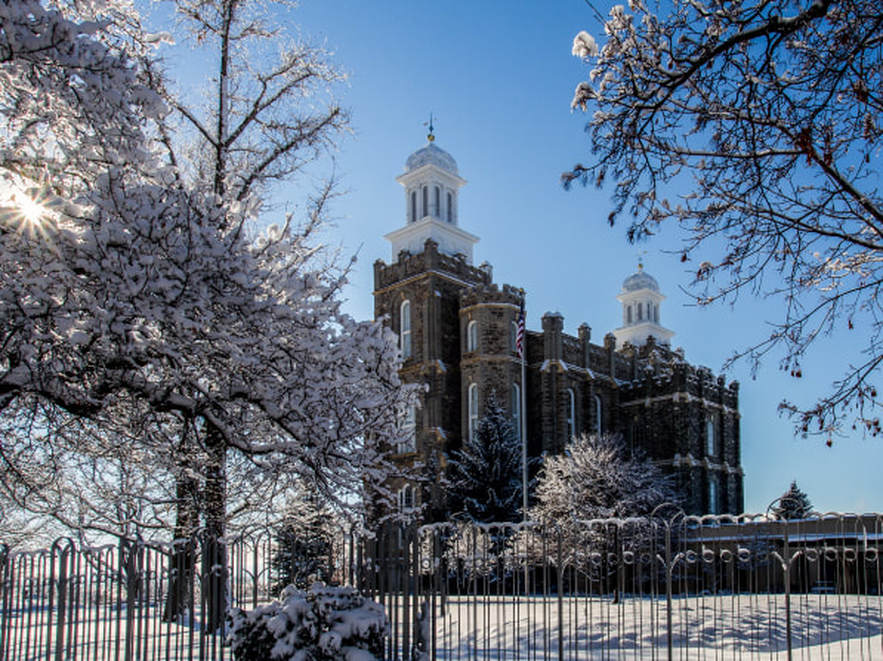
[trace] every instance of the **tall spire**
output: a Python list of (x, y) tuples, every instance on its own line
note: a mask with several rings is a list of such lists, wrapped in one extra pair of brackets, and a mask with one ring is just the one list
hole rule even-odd
[(473, 245), (478, 241), (477, 237), (459, 227), (458, 199), (460, 187), (466, 183), (459, 175), (456, 161), (450, 154), (435, 144), (434, 123), (434, 114), (430, 113), (429, 121), (423, 124), (428, 127), (427, 144), (416, 151), (407, 158), (404, 172), (395, 179), (405, 188), (405, 226), (386, 235), (392, 246), (392, 259), (396, 259), (402, 249), (414, 255), (422, 252), (425, 241), (431, 239), (438, 244), (438, 251), (449, 256), (462, 255), (468, 264), (472, 263)]

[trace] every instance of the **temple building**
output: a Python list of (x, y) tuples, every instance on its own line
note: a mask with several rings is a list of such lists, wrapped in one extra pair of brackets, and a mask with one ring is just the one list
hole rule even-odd
[[(399, 459), (443, 471), (448, 457), (477, 426), (492, 391), (499, 403), (507, 407), (517, 431), (521, 429), (521, 401), (526, 401), (527, 450), (531, 456), (560, 452), (575, 434), (618, 432), (631, 447), (641, 447), (654, 462), (675, 475), (687, 514), (740, 513), (743, 508), (743, 474), (740, 463), (739, 385), (685, 361), (683, 351), (669, 347), (674, 332), (661, 324), (664, 297), (656, 280), (642, 268), (624, 279), (621, 292), (596, 292), (600, 303), (615, 296), (622, 306), (622, 325), (593, 343), (591, 327), (583, 323), (574, 337), (563, 332), (564, 320), (559, 313), (545, 313), (540, 331), (525, 331), (526, 379), (522, 382), (521, 361), (516, 350), (517, 319), (525, 294), (515, 286), (494, 284), (490, 264), (474, 265), (473, 250), (479, 238), (460, 227), (459, 190), (465, 183), (452, 156), (437, 146), (431, 133), (428, 144), (407, 157), (404, 173), (396, 179), (404, 187), (404, 225), (386, 235), (392, 247), (390, 264), (379, 259), (374, 265), (375, 318), (385, 317), (398, 336), (404, 360), (401, 373), (404, 381), (425, 384), (422, 404), (408, 415), (409, 440), (393, 450)], [(399, 484), (400, 506), (407, 509), (423, 502), (430, 513), (444, 511), (439, 492)]]

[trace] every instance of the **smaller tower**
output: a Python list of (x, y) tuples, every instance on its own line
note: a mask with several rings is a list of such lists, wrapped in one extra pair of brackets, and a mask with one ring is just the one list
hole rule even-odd
[(623, 326), (613, 331), (618, 349), (627, 342), (635, 346), (643, 346), (651, 335), (658, 344), (669, 346), (674, 332), (660, 325), (660, 304), (666, 297), (660, 293), (658, 282), (654, 278), (643, 270), (643, 264), (639, 263), (637, 272), (627, 277), (623, 282), (622, 291), (616, 298), (622, 303)]

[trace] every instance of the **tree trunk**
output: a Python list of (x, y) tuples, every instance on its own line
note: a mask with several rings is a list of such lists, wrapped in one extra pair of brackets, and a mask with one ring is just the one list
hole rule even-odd
[(217, 428), (207, 422), (206, 436), (207, 464), (205, 470), (205, 483), (203, 497), (205, 522), (202, 552), (202, 594), (205, 610), (204, 627), (209, 631), (217, 631), (224, 623), (227, 605), (226, 583), (227, 579), (227, 556), (224, 536), (225, 532), (226, 476), (225, 468), (226, 448), (225, 440)]
[(613, 545), (613, 549), (616, 559), (614, 595), (613, 602), (615, 604), (620, 604), (621, 589), (621, 585), (623, 578), (623, 560), (620, 547), (619, 534), (619, 526), (614, 523)]
[(195, 536), (198, 523), (198, 485), (188, 447), (188, 437), (185, 430), (178, 448), (179, 455), (177, 463), (176, 488), (176, 522), (174, 532), (173, 548), (169, 568), (169, 588), (166, 598), (163, 620), (167, 622), (175, 622), (189, 610), (192, 616), (193, 600), (193, 587), (196, 553), (196, 543)]

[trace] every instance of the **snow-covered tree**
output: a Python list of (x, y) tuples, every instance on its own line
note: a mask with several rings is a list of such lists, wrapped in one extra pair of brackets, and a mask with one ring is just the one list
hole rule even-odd
[(567, 445), (562, 454), (546, 456), (538, 478), (535, 504), (530, 513), (530, 519), (558, 528), (570, 549), (607, 534), (606, 528), (593, 528), (584, 522), (599, 519), (623, 519), (650, 515), (657, 506), (678, 501), (671, 477), (666, 475), (638, 450), (629, 451), (621, 437), (616, 435), (589, 436), (580, 435)]
[(506, 412), (497, 402), (492, 392), (488, 399), (484, 416), (480, 419), (473, 438), (466, 440), (461, 449), (453, 452), (449, 461), (448, 486), (448, 509), (451, 514), (469, 521), (482, 523), (501, 522), (513, 522), (521, 519), (522, 497), (521, 444)]
[(648, 515), (659, 505), (678, 501), (670, 477), (638, 450), (629, 451), (620, 435), (589, 436), (580, 435), (567, 445), (563, 454), (546, 456), (538, 480), (536, 495), (537, 503), (531, 518), (540, 521), (563, 521), (579, 519), (623, 518)]
[[(666, 475), (639, 450), (630, 451), (619, 435), (586, 436), (580, 434), (569, 443), (562, 454), (546, 456), (538, 478), (535, 504), (530, 513), (530, 518), (542, 524), (552, 535), (552, 549), (560, 539), (564, 562), (581, 565), (591, 571), (599, 571), (605, 580), (614, 573), (608, 561), (623, 549), (637, 550), (652, 541), (659, 531), (649, 517), (658, 506), (679, 501), (671, 476)], [(600, 553), (602, 562), (599, 568), (586, 561), (588, 553)], [(537, 543), (537, 539), (527, 536), (528, 547)], [(620, 588), (618, 584), (612, 587), (618, 599)]]
[[(234, 465), (250, 468), (242, 474), (276, 478), (303, 474), (331, 502), (350, 503), (344, 492), (376, 487), (376, 497), (389, 497), (382, 486), (390, 467), (382, 449), (396, 444), (397, 420), (412, 401), (398, 379), (398, 352), (391, 334), (379, 324), (357, 322), (341, 312), (339, 295), (347, 272), (314, 242), (334, 189), (331, 181), (303, 204), (302, 215), (258, 231), (254, 227), (270, 185), (292, 175), (324, 153), (345, 124), (345, 114), (323, 92), (338, 77), (318, 50), (286, 45), (261, 21), (262, 4), (234, 1), (178, 3), (195, 43), (214, 48), (214, 92), (208, 105), (191, 107), (174, 93), (145, 48), (134, 63), (125, 58), (108, 23), (67, 20), (62, 12), (15, 0), (0, 9), (0, 73), (4, 82), (0, 107), (0, 175), (4, 189), (0, 244), (0, 406), (5, 446), (22, 450), (2, 455), (4, 473), (28, 477), (27, 485), (47, 499), (24, 498), (20, 502), (49, 502), (75, 490), (61, 479), (83, 472), (48, 470), (64, 458), (64, 467), (112, 466), (116, 457), (148, 460), (139, 466), (148, 476), (169, 475), (176, 509), (175, 537), (188, 538), (200, 526), (207, 540), (223, 540), (231, 498), (227, 485)], [(94, 428), (76, 444), (59, 445), (73, 420), (87, 417)], [(102, 513), (103, 518), (129, 523), (132, 512), (157, 512), (156, 507), (137, 507), (117, 501), (120, 517)], [(223, 594), (223, 570), (205, 587), (214, 594)], [(58, 478), (42, 484), (35, 466)], [(207, 559), (207, 567), (223, 567), (222, 556)]]
[(629, 214), (628, 238), (635, 241), (655, 234), (662, 223), (676, 223), (684, 230), (682, 261), (695, 263), (694, 291), (698, 305), (736, 298), (741, 290), (781, 298), (783, 314), (769, 335), (733, 357), (749, 357), (755, 364), (775, 348), (782, 349), (781, 367), (800, 379), (802, 357), (819, 336), (838, 328), (857, 336), (843, 357), (844, 375), (809, 408), (783, 401), (782, 408), (792, 413), (800, 431), (827, 434), (854, 420), (876, 435), (881, 428), (873, 409), (879, 401), (875, 382), (883, 356), (879, 305), (883, 272), (878, 267), (883, 246), (880, 151), (883, 132), (883, 21), (877, 0), (780, 0), (730, 3), (704, 0), (677, 0), (666, 6), (630, 0), (627, 8), (616, 4), (602, 21), (606, 41), (599, 46), (587, 31), (577, 34), (572, 51), (591, 67), (590, 80), (578, 84), (572, 106), (592, 113), (587, 128), (593, 160), (562, 175), (566, 185), (574, 181), (613, 186), (615, 205), (607, 220), (612, 224), (624, 213)]
[(813, 509), (811, 502), (807, 494), (800, 489), (795, 481), (792, 482), (789, 488), (777, 501), (772, 508), (772, 512), (777, 518), (790, 520), (805, 519), (812, 513)]

